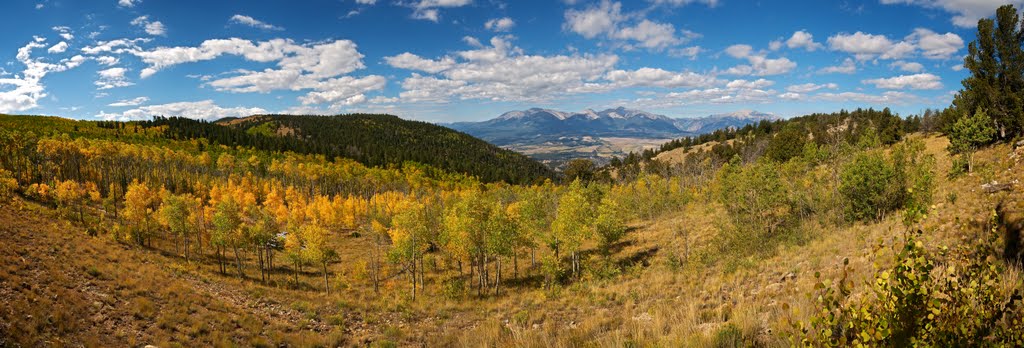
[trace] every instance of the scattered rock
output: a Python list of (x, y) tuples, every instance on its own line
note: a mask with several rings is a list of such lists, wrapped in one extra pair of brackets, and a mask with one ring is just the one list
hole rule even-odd
[(697, 328), (697, 330), (702, 332), (705, 336), (709, 336), (717, 332), (722, 325), (723, 324), (715, 322), (713, 323), (706, 323), (700, 324)]
[(1024, 140), (1021, 140), (1015, 143), (1015, 148), (1018, 147), (1024, 147)]
[(1005, 183), (1001, 184), (996, 181), (991, 181), (993, 182), (987, 183), (982, 185), (982, 189), (987, 193), (991, 194), (1003, 191), (1010, 191), (1013, 186), (1011, 183)]
[(765, 288), (765, 292), (770, 293), (768, 294), (773, 294), (777, 293), (782, 290), (783, 286), (783, 284), (779, 283), (774, 283), (767, 285)]
[(644, 312), (632, 318), (635, 321), (648, 322), (653, 320), (653, 317), (648, 313)]
[(795, 280), (797, 276), (796, 275), (794, 272), (789, 272), (782, 276), (782, 277), (780, 280), (780, 282), (784, 282), (788, 280), (791, 281)]

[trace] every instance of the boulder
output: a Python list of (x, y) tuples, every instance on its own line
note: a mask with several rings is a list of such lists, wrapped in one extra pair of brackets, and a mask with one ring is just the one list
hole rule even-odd
[(1001, 184), (996, 181), (992, 181), (992, 182), (984, 184), (981, 186), (984, 192), (991, 194), (1003, 191), (1010, 191), (1013, 186), (1011, 183), (1003, 183)]

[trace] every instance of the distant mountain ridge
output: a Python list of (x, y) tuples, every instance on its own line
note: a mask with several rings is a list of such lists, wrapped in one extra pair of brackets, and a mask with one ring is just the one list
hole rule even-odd
[(480, 122), (463, 122), (447, 124), (452, 128), (502, 146), (514, 144), (543, 142), (569, 137), (611, 137), (657, 139), (664, 139), (708, 133), (721, 128), (738, 127), (764, 120), (777, 120), (777, 116), (771, 114), (748, 110), (725, 114), (712, 115), (698, 118), (675, 118), (644, 111), (619, 107), (600, 111), (588, 109), (581, 112), (568, 112), (539, 108), (507, 112), (493, 119)]

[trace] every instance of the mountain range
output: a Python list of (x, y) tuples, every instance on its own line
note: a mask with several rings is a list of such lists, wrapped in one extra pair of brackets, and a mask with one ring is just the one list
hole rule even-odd
[(599, 111), (588, 109), (581, 112), (568, 112), (539, 108), (507, 112), (493, 119), (479, 122), (463, 122), (448, 124), (447, 126), (501, 146), (543, 143), (565, 138), (602, 137), (653, 139), (667, 139), (713, 132), (715, 130), (730, 127), (739, 127), (764, 120), (775, 120), (779, 118), (771, 114), (754, 111), (742, 111), (696, 118), (674, 118), (649, 112), (621, 107)]

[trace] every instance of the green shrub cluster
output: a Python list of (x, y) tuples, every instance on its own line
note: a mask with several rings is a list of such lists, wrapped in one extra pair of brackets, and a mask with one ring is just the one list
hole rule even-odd
[(1000, 238), (994, 225), (989, 233), (952, 250), (944, 247), (937, 251), (927, 250), (919, 239), (920, 231), (909, 235), (895, 256), (891, 267), (877, 270), (872, 281), (866, 284), (869, 290), (865, 296), (857, 298), (850, 297), (854, 286), (845, 268), (841, 277), (835, 282), (824, 280), (817, 283), (811, 296), (818, 306), (809, 321), (794, 323), (795, 332), (792, 343), (807, 346), (892, 346), (897, 347), (920, 346), (954, 347), (977, 346), (1024, 346), (1024, 311), (1020, 310), (1022, 297), (1018, 290), (1006, 290), (1001, 286), (1005, 281), (1005, 266), (996, 253)]

